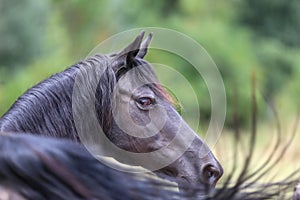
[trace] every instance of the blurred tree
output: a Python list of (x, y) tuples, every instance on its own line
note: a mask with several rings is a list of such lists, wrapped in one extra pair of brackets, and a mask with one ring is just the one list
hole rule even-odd
[(281, 43), (275, 40), (276, 41), (267, 41), (263, 42), (263, 41), (259, 44), (257, 44), (257, 48), (256, 53), (258, 60), (261, 64), (262, 72), (263, 77), (264, 75), (264, 83), (263, 92), (265, 97), (267, 101), (271, 102), (275, 100), (274, 98), (285, 89), (286, 84), (291, 79), (293, 74), (296, 67), (295, 63), (293, 61), (295, 54), (288, 48)]
[(0, 36), (1, 40), (0, 45), (0, 67), (14, 67), (20, 64), (24, 65), (39, 55), (42, 50), (42, 44), (43, 38), (45, 31), (45, 21), (49, 12), (48, 7), (48, 2), (44, 0), (43, 1), (29, 0), (20, 1), (16, 0), (2, 0), (0, 4)]
[[(51, 11), (45, 20), (45, 24), (41, 25), (46, 29), (42, 31), (45, 33), (40, 39), (41, 39), (39, 46), (41, 49), (41, 53), (36, 54), (28, 63), (16, 61), (14, 66), (17, 66), (12, 70), (4, 67), (0, 68), (0, 116), (5, 113), (18, 97), (28, 89), (42, 80), (57, 72), (61, 71), (79, 59), (73, 60), (70, 59), (70, 38), (66, 31), (59, 12), (50, 5), (48, 9)], [(9, 30), (11, 24), (7, 24)], [(30, 23), (27, 20), (26, 23)], [(32, 31), (35, 31), (34, 27)], [(43, 17), (44, 13), (41, 14)]]
[(300, 11), (299, 13), (300, 5), (300, 1), (296, 0), (285, 1), (279, 0), (247, 0), (242, 2), (242, 8), (240, 11), (240, 22), (244, 25), (250, 28), (250, 29), (254, 34), (255, 53), (256, 52), (257, 59), (260, 63), (263, 70), (265, 82), (263, 90), (268, 100), (269, 101), (273, 101), (276, 96), (290, 79), (296, 67), (291, 51), (290, 47), (296, 48), (300, 48)]
[(248, 26), (255, 32), (260, 36), (271, 37), (275, 38), (279, 40), (285, 44), (289, 46), (300, 46), (300, 11), (300, 0), (291, 0), (287, 1), (277, 0), (245, 0), (243, 5), (243, 9), (241, 9), (241, 21)]
[(111, 17), (109, 6), (114, 2), (106, 0), (98, 1), (82, 1), (78, 0), (72, 1), (68, 1), (52, 0), (53, 7), (57, 9), (62, 17), (63, 24), (66, 29), (71, 40), (71, 45), (70, 52), (73, 57), (78, 59), (87, 54), (94, 48), (96, 44), (102, 41), (108, 37), (112, 34), (112, 29), (115, 19)]

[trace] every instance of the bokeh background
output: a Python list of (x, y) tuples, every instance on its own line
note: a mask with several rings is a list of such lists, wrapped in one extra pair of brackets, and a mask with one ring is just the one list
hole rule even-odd
[[(214, 150), (223, 163), (230, 163), (231, 157), (224, 155), (224, 150), (231, 147), (229, 137), (235, 128), (237, 121), (242, 133), (246, 136), (251, 126), (251, 78), (255, 73), (259, 113), (259, 130), (258, 151), (266, 153), (270, 141), (278, 129), (278, 125), (273, 114), (275, 108), (281, 125), (283, 138), (288, 137), (299, 107), (300, 83), (300, 1), (296, 0), (285, 1), (281, 0), (230, 0), (226, 1), (214, 0), (110, 0), (93, 1), (71, 0), (64, 1), (56, 0), (0, 0), (0, 117), (24, 91), (52, 74), (60, 71), (82, 59), (99, 43), (113, 34), (133, 28), (146, 27), (162, 27), (177, 30), (193, 38), (205, 48), (217, 65), (225, 83), (227, 98), (227, 114), (224, 131), (219, 142)], [(201, 123), (204, 127), (210, 118), (210, 100), (205, 85), (190, 67), (185, 67), (188, 63), (162, 53), (158, 59), (167, 61), (169, 66), (181, 64), (181, 70), (198, 91), (201, 113)], [(295, 146), (287, 157), (290, 166), (295, 166), (300, 163), (300, 151)], [(223, 144), (228, 138), (229, 144)]]

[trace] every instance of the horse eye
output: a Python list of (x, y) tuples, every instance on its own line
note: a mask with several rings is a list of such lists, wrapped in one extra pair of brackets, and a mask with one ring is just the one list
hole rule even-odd
[(148, 107), (154, 104), (154, 99), (153, 99), (149, 97), (142, 97), (137, 99), (137, 103), (142, 107), (144, 107), (142, 108)]

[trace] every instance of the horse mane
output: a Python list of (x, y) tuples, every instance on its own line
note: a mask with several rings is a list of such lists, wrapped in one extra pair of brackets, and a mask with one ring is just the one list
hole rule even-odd
[[(0, 135), (0, 187), (13, 192), (26, 199), (60, 199), (64, 200), (75, 199), (96, 199), (115, 200), (120, 199), (124, 200), (135, 199), (147, 200), (158, 199), (176, 199), (189, 200), (193, 199), (208, 200), (262, 200), (278, 198), (283, 199), (290, 199), (291, 188), (297, 181), (294, 179), (296, 174), (292, 174), (281, 182), (267, 183), (262, 185), (256, 184), (262, 177), (263, 170), (252, 173), (239, 174), (237, 178), (233, 179), (235, 172), (231, 171), (224, 183), (219, 185), (213, 193), (203, 196), (199, 196), (199, 189), (196, 187), (192, 188), (190, 185), (186, 185), (187, 192), (178, 192), (176, 187), (172, 184), (160, 179), (155, 179), (144, 174), (136, 175), (115, 170), (101, 163), (95, 158), (80, 144), (67, 140), (50, 137), (34, 135), (27, 133), (11, 134), (8, 133)], [(248, 183), (250, 175), (254, 180)], [(229, 184), (229, 178), (233, 184)]]
[[(34, 134), (40, 134), (64, 138), (71, 138), (72, 140), (79, 141), (74, 124), (72, 113), (72, 95), (74, 82), (78, 73), (86, 73), (85, 76), (90, 76), (91, 74), (81, 69), (92, 65), (101, 68), (103, 68), (108, 65), (108, 57), (103, 55), (97, 55), (80, 62), (70, 67), (64, 71), (56, 74), (27, 90), (23, 95), (19, 97), (9, 110), (4, 115), (0, 120), (0, 131), (19, 132), (30, 132)], [(107, 67), (102, 79), (97, 90), (99, 98), (98, 107), (99, 115), (102, 120), (107, 119), (103, 115), (107, 114), (107, 110), (102, 111), (101, 108), (109, 108), (110, 103), (108, 97), (104, 98), (112, 89), (115, 81), (111, 69)], [(110, 123), (102, 123), (106, 125)]]
[[(126, 200), (133, 199), (165, 199), (175, 194), (179, 195), (173, 190), (160, 190), (156, 183), (159, 182), (152, 179), (143, 179), (128, 173), (118, 171), (106, 166), (93, 157), (82, 145), (74, 143), (68, 140), (51, 138), (43, 136), (36, 136), (27, 134), (21, 134), (9, 134), (0, 136), (0, 186), (14, 191), (26, 199), (60, 199), (64, 200), (75, 199), (122, 199)], [(168, 183), (160, 181), (161, 185), (168, 186)]]

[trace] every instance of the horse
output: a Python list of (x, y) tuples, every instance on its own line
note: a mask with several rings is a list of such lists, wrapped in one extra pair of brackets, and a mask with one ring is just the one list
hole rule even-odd
[[(54, 75), (31, 88), (21, 95), (0, 120), (0, 132), (20, 132), (69, 139), (77, 143), (84, 142), (83, 138), (93, 142), (92, 132), (106, 138), (119, 150), (130, 152), (134, 155), (128, 159), (141, 166), (153, 171), (160, 177), (176, 181), (180, 188), (186, 185), (197, 186), (204, 194), (212, 191), (223, 173), (223, 169), (209, 148), (199, 136), (194, 132), (177, 112), (172, 99), (165, 89), (160, 85), (150, 64), (144, 58), (147, 52), (152, 36), (151, 32), (143, 42), (145, 32), (141, 32), (130, 44), (118, 53), (106, 54), (98, 54), (77, 63), (63, 71)], [(151, 157), (144, 157), (144, 160), (136, 159), (135, 155), (142, 154), (150, 154), (161, 149), (165, 150)], [(156, 168), (160, 163), (173, 157), (181, 154), (165, 166)], [(95, 119), (85, 110), (91, 107), (95, 109)], [(126, 163), (117, 151), (113, 156), (118, 160)], [(82, 127), (87, 127), (86, 135), (80, 135)], [(88, 123), (96, 119), (97, 123), (95, 126)], [(176, 144), (169, 148), (163, 148), (171, 144)], [(106, 148), (105, 143), (102, 149)], [(82, 112), (86, 115), (81, 116)]]

